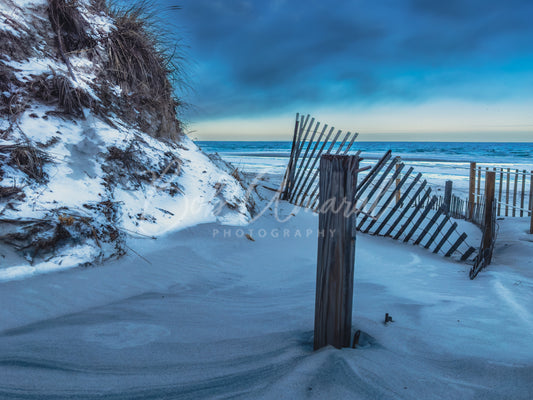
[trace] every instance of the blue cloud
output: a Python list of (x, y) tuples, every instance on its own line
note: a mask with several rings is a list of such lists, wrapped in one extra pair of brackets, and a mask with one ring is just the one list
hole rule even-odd
[[(164, 14), (183, 31), (190, 47), (189, 55), (198, 66), (192, 74), (195, 91), (190, 101), (197, 106), (199, 118), (268, 113), (290, 110), (298, 106), (354, 102), (417, 101), (441, 95), (469, 98), (490, 99), (492, 94), (485, 86), (502, 78), (495, 93), (499, 96), (512, 96), (523, 91), (523, 76), (530, 76), (533, 65), (533, 26), (529, 21), (533, 13), (533, 3), (529, 0), (472, 0), (468, 1), (392, 0), (380, 2), (336, 0), (332, 1), (310, 0), (303, 2), (292, 0), (253, 1), (235, 0), (180, 0), (181, 10)], [(158, 1), (162, 9), (176, 3), (172, 1)], [(514, 77), (512, 71), (520, 73)]]

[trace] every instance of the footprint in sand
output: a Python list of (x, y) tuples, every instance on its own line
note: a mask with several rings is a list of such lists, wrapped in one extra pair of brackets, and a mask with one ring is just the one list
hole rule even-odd
[(141, 346), (155, 341), (170, 335), (170, 330), (163, 326), (157, 325), (137, 323), (127, 322), (119, 322), (115, 323), (96, 325), (86, 329), (83, 335), (83, 339), (88, 342), (95, 342), (102, 346), (113, 349), (120, 349)]

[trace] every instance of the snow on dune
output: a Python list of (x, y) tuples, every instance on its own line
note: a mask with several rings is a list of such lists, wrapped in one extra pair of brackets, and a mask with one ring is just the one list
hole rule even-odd
[[(29, 0), (0, 0), (0, 36), (3, 44), (0, 56), (0, 211), (0, 280), (21, 279), (33, 275), (101, 261), (132, 250), (127, 243), (129, 236), (156, 237), (201, 223), (214, 222), (235, 225), (244, 225), (251, 219), (252, 203), (235, 170), (226, 164), (216, 164), (185, 135), (176, 113), (179, 102), (172, 92), (166, 67), (149, 62), (157, 52), (151, 38), (146, 40), (145, 21), (137, 21), (134, 47), (140, 43), (145, 46), (136, 62), (147, 62), (132, 72), (125, 61), (114, 66), (118, 59), (109, 55), (123, 44), (117, 36), (120, 21), (138, 18), (135, 13), (112, 11), (102, 3), (85, 0), (65, 3)], [(60, 30), (62, 40), (55, 38)]]
[[(87, 120), (80, 123), (72, 123), (57, 117), (38, 118), (47, 112), (45, 107), (34, 107), (31, 111), (38, 117), (24, 116), (18, 125), (28, 141), (40, 143), (45, 143), (55, 137), (58, 141), (47, 149), (53, 160), (44, 167), (49, 180), (45, 185), (36, 184), (24, 186), (25, 200), (17, 203), (16, 207), (2, 209), (2, 217), (8, 219), (32, 219), (47, 218), (51, 209), (101, 220), (101, 224), (106, 224), (104, 216), (96, 214), (89, 208), (104, 201), (108, 196), (120, 207), (116, 227), (126, 234), (156, 236), (198, 224), (217, 221), (234, 225), (244, 225), (251, 218), (245, 202), (247, 196), (245, 188), (225, 170), (220, 169), (185, 136), (179, 145), (159, 141), (130, 128), (113, 128), (88, 113)], [(98, 253), (97, 245), (93, 242), (94, 251), (65, 251), (45, 261), (34, 263), (27, 262), (17, 265), (3, 265), (0, 269), (0, 280), (21, 279), (33, 274), (63, 269), (93, 261)], [(140, 172), (148, 175), (146, 180), (140, 184), (130, 181), (109, 189), (110, 176), (118, 180), (124, 177), (120, 171), (105, 169), (106, 159), (109, 149), (115, 148), (127, 150), (134, 144)], [(2, 184), (7, 186), (20, 184), (25, 181), (25, 175), (19, 171), (6, 167), (6, 178)], [(0, 140), (0, 144), (10, 144)], [(67, 259), (63, 258), (71, 252)]]

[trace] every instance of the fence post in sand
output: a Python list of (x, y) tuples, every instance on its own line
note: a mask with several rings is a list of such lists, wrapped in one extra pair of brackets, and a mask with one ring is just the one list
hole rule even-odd
[(470, 166), (469, 191), (468, 198), (468, 220), (472, 220), (474, 212), (475, 194), (474, 195), (475, 190), (476, 178), (476, 163), (471, 161)]
[[(482, 247), (484, 250), (490, 248), (492, 244), (494, 231), (493, 226), (494, 220), (496, 216), (493, 215), (494, 211), (495, 191), (495, 173), (491, 171), (486, 173), (485, 190), (485, 207), (483, 240)], [(490, 264), (490, 258), (489, 261)]]
[(530, 234), (533, 234), (533, 171), (530, 176), (530, 187), (529, 200), (529, 204), (528, 209), (529, 207), (530, 225)]
[(359, 161), (358, 156), (336, 155), (326, 154), (321, 157), (320, 162), (319, 195), (319, 221), (316, 292), (314, 330), (314, 349), (317, 350), (328, 345), (338, 348), (349, 347), (351, 332), (355, 250), (355, 199)]
[(443, 211), (447, 216), (450, 212), (451, 201), (452, 195), (453, 183), (451, 180), (447, 180), (445, 184), (445, 189), (444, 200), (442, 206)]

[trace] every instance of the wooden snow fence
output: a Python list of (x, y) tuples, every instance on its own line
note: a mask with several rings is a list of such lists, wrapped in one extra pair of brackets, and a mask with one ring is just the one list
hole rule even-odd
[[(356, 188), (355, 200), (356, 204), (355, 226), (358, 231), (368, 234), (387, 237), (426, 248), (434, 253), (464, 261), (474, 262), (480, 249), (467, 244), (467, 234), (458, 230), (458, 223), (454, 222), (444, 206), (436, 207), (439, 200), (420, 173), (415, 173), (413, 167), (406, 166), (399, 157), (394, 157), (389, 150), (372, 167), (369, 171), (360, 174), (361, 179)], [(319, 175), (318, 162), (323, 154), (347, 154), (359, 156), (361, 152), (353, 150), (353, 145), (357, 135), (349, 132), (343, 136), (340, 130), (333, 136), (334, 128), (323, 127), (320, 134), (316, 137), (320, 129), (320, 123), (311, 118), (297, 115), (290, 158), (281, 189), (281, 198), (293, 204), (317, 211), (319, 186), (317, 179)], [(453, 201), (453, 196), (450, 200), (450, 208)]]
[(324, 125), (312, 118), (308, 115), (304, 117), (297, 114), (290, 157), (285, 176), (282, 185), (282, 192), (281, 199), (303, 207), (315, 209), (318, 203), (318, 192), (319, 186), (318, 182), (319, 174), (318, 163), (322, 154), (348, 155), (358, 134), (348, 132), (344, 135), (340, 129), (334, 134), (336, 128)]
[(483, 214), (478, 211), (476, 215), (476, 207), (485, 202), (486, 182), (490, 173), (494, 173), (494, 194), (496, 205), (496, 216), (503, 217), (530, 217), (530, 234), (533, 234), (533, 171), (515, 169), (498, 167), (487, 167), (479, 166), (474, 161), (470, 165), (470, 177), (468, 207), (466, 214), (466, 219), (474, 219), (478, 222)]

